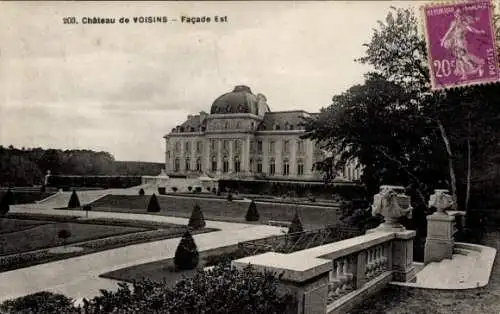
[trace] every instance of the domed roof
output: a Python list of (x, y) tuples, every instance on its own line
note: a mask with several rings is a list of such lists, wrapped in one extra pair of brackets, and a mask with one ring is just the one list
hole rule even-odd
[(241, 113), (245, 113), (258, 114), (258, 101), (257, 96), (252, 93), (251, 89), (248, 86), (240, 85), (234, 88), (232, 92), (226, 93), (217, 98), (213, 103), (211, 107), (210, 114), (220, 114)]

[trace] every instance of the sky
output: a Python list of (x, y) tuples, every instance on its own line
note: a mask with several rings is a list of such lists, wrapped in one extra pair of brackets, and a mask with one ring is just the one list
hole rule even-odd
[[(117, 160), (164, 161), (164, 135), (186, 119), (187, 115), (209, 110), (214, 99), (238, 85), (249, 85), (254, 93), (264, 94), (272, 111), (297, 110), (316, 112), (329, 105), (332, 97), (363, 81), (363, 76), (370, 68), (353, 61), (363, 55), (378, 20), (384, 19), (390, 7), (418, 7), (419, 3), (406, 1), (327, 1), (321, 2), (137, 2), (74, 3), (54, 2), (0, 2), (0, 146), (87, 149), (110, 152)], [(149, 24), (119, 24), (119, 17), (166, 16), (172, 22)], [(188, 24), (180, 22), (181, 17), (227, 16), (227, 23)], [(103, 17), (116, 18), (116, 25), (83, 25), (83, 17)], [(75, 17), (79, 25), (63, 24), (63, 17)]]

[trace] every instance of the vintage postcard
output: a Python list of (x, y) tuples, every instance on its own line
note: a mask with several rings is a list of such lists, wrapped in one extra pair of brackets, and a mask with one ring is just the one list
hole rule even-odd
[(209, 314), (442, 313), (499, 314), (500, 250), (500, 83), (500, 5), (497, 0), (430, 1), (0, 1), (0, 314), (165, 314), (178, 313)]

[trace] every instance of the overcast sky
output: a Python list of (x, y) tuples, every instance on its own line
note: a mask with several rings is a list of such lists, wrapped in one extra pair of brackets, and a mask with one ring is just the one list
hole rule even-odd
[[(362, 81), (367, 68), (353, 61), (365, 53), (362, 44), (368, 42), (377, 21), (385, 18), (390, 6), (405, 7), (416, 4), (411, 2), (383, 1), (332, 2), (270, 2), (206, 3), (202, 2), (102, 3), (40, 3), (34, 2), (0, 3), (0, 145), (69, 149), (76, 148), (110, 151), (117, 160), (164, 161), (164, 135), (174, 126), (184, 121), (187, 115), (209, 110), (214, 98), (241, 84), (250, 86), (253, 92), (265, 94), (272, 111), (301, 109), (314, 112), (329, 104), (333, 96)], [(228, 23), (191, 25), (174, 22), (165, 24), (83, 25), (80, 19), (84, 17), (109, 17), (160, 16), (178, 19), (182, 16), (227, 16)], [(73, 16), (80, 21), (80, 25), (64, 25), (61, 18)]]

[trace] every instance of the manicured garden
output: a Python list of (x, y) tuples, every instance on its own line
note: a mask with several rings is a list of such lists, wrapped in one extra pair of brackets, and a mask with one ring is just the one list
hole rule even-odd
[[(245, 217), (250, 202), (233, 200), (193, 197), (182, 196), (178, 197), (174, 196), (158, 195), (157, 197), (160, 207), (160, 211), (154, 214), (169, 216), (184, 217), (190, 217), (194, 205), (198, 204), (203, 212), (206, 220), (214, 220), (236, 222), (246, 222)], [(260, 215), (259, 223), (266, 223), (270, 220), (277, 221), (291, 221), (296, 210), (300, 213), (306, 228), (320, 227), (326, 225), (335, 224), (338, 220), (337, 207), (317, 206), (311, 204), (306, 206), (302, 205), (285, 204), (277, 203), (264, 203), (256, 201), (257, 208)], [(145, 195), (130, 196), (118, 195), (108, 195), (92, 203), (93, 210), (100, 211), (130, 212), (133, 213), (146, 213), (147, 205), (151, 196)]]
[[(165, 223), (142, 221), (135, 221), (111, 219), (81, 219), (77, 217), (24, 214), (7, 214), (4, 218), (0, 218), (0, 271), (5, 271), (76, 256), (129, 245), (178, 237), (185, 232), (186, 226)], [(83, 249), (80, 252), (61, 253), (55, 254), (50, 248), (73, 246)], [(214, 231), (217, 229), (205, 228), (204, 225), (191, 232), (198, 233)]]

